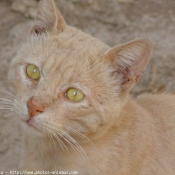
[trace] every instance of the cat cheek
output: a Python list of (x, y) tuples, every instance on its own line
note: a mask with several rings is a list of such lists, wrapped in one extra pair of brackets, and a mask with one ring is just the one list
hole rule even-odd
[(69, 101), (68, 100), (66, 105), (71, 108), (73, 108), (71, 109), (77, 108), (78, 111), (80, 108), (84, 108), (82, 109), (86, 108), (89, 108), (90, 106), (89, 102), (85, 99), (87, 98), (84, 98), (83, 100), (79, 102), (75, 102), (73, 103)]
[(20, 120), (25, 121), (28, 119), (28, 110), (26, 105), (25, 104), (21, 104), (18, 100), (15, 100), (14, 103), (14, 112), (19, 116)]

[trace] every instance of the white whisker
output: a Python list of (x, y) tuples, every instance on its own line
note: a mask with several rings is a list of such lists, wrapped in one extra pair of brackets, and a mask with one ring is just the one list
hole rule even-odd
[(9, 108), (13, 109), (13, 106), (9, 105), (0, 105), (0, 108)]
[[(67, 147), (66, 146), (62, 141), (55, 133), (50, 130), (47, 129), (47, 130), (50, 134), (52, 137), (52, 139), (54, 142), (53, 135), (54, 137), (58, 142), (63, 150), (64, 150), (64, 146), (67, 151), (69, 154), (69, 151)], [(59, 132), (58, 134), (60, 135)]]
[(13, 106), (13, 103), (5, 102), (0, 101), (0, 104), (4, 105), (8, 105)]
[(78, 153), (76, 149), (76, 146), (73, 145), (72, 142), (70, 142), (68, 138), (65, 136), (61, 134), (61, 136), (70, 146), (74, 151), (79, 158), (81, 159), (81, 158)]
[[(52, 143), (52, 139), (55, 144), (52, 134), (49, 131), (48, 132), (47, 134), (48, 134), (48, 136), (51, 142), (50, 143)], [(55, 160), (56, 160), (56, 155), (54, 154)], [(56, 149), (56, 145), (54, 144)], [(51, 164), (51, 160), (49, 159)], [(51, 144), (51, 145), (53, 145)]]
[[(65, 144), (62, 141), (55, 133), (52, 133), (60, 144), (62, 148), (64, 150), (64, 147), (65, 147), (65, 148), (69, 154), (69, 151)], [(63, 147), (63, 146), (65, 146)]]
[(5, 118), (11, 116), (13, 113), (9, 114), (4, 116)]
[[(58, 131), (57, 132), (57, 133), (56, 135), (55, 131), (53, 134), (53, 131), (52, 131), (47, 129), (47, 131), (51, 133), (57, 140), (58, 141), (60, 145), (64, 143), (65, 142), (60, 141), (60, 139), (59, 138), (57, 134), (62, 138), (64, 139), (74, 151), (79, 158), (82, 159), (83, 157), (84, 161), (86, 157), (87, 159), (87, 155), (86, 153), (79, 143), (67, 133), (66, 132), (66, 131), (60, 129), (52, 123), (52, 130)], [(48, 125), (47, 127), (48, 128)], [(66, 148), (66, 145), (65, 146)]]
[(56, 150), (56, 144), (53, 137), (51, 132), (49, 130), (48, 132), (50, 136), (53, 141), (55, 148)]
[(7, 118), (13, 114), (14, 113), (10, 113), (10, 114), (2, 116), (1, 118)]
[(7, 107), (5, 108), (0, 108), (1, 109), (14, 109), (12, 108), (8, 107), (10, 108)]
[[(62, 130), (61, 132), (62, 132), (62, 134), (67, 137), (67, 138), (75, 147), (80, 154), (84, 158), (84, 156), (86, 157), (87, 156), (86, 153), (82, 147), (81, 146), (76, 140), (67, 133), (65, 131)], [(81, 153), (83, 153), (85, 155), (83, 156)], [(80, 148), (78, 149), (78, 148)], [(80, 149), (80, 150), (79, 149)]]
[(61, 142), (60, 141), (60, 140), (56, 134), (52, 132), (52, 134), (54, 137), (58, 142), (63, 150), (64, 150), (64, 149)]
[(14, 113), (9, 113), (11, 114), (3, 115), (0, 117), (1, 119), (5, 119), (12, 115)]
[(1, 88), (0, 91), (1, 92), (3, 92), (9, 95), (14, 98), (16, 97), (11, 93)]
[(99, 152), (95, 145), (92, 143), (92, 141), (82, 134), (74, 129), (68, 126), (64, 125), (63, 126), (69, 130), (70, 130), (81, 137), (82, 138), (86, 140)]
[(13, 104), (11, 103), (5, 103), (7, 102), (3, 103), (5, 102), (0, 102), (0, 108), (1, 106), (2, 105), (6, 105), (4, 106), (10, 105), (8, 106), (13, 106)]
[(5, 101), (13, 103), (13, 101), (11, 100), (6, 99), (2, 98), (0, 98), (1, 101)]

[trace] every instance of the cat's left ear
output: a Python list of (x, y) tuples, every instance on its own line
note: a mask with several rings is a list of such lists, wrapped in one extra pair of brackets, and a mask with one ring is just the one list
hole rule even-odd
[(30, 34), (41, 34), (46, 32), (50, 32), (55, 33), (62, 32), (66, 27), (66, 23), (64, 19), (56, 6), (54, 0), (40, 0), (38, 8), (38, 12), (35, 21), (35, 23), (31, 30), (30, 29)]
[(121, 91), (126, 92), (132, 88), (137, 82), (143, 70), (149, 61), (153, 47), (153, 45), (151, 41), (146, 39), (138, 39), (113, 48), (109, 50), (105, 53), (105, 57), (110, 64), (113, 68), (114, 70), (113, 74), (117, 76), (121, 76)]

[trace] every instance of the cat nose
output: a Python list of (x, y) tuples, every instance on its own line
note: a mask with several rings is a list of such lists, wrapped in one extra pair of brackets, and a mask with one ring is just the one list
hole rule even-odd
[(44, 105), (39, 102), (33, 97), (31, 97), (28, 101), (28, 103), (27, 101), (28, 112), (30, 119), (34, 117), (36, 114), (41, 113), (43, 112), (45, 108)]

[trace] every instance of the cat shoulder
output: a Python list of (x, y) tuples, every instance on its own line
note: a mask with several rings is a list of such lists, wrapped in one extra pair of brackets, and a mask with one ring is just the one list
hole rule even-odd
[(170, 117), (171, 116), (173, 115), (175, 119), (175, 106), (174, 108), (175, 100), (175, 94), (171, 93), (164, 93), (152, 94), (144, 93), (146, 94), (142, 94), (137, 97), (136, 100), (140, 106), (141, 105), (144, 109), (145, 108), (150, 112), (158, 114), (161, 116), (162, 115), (166, 115), (167, 117), (167, 113)]

